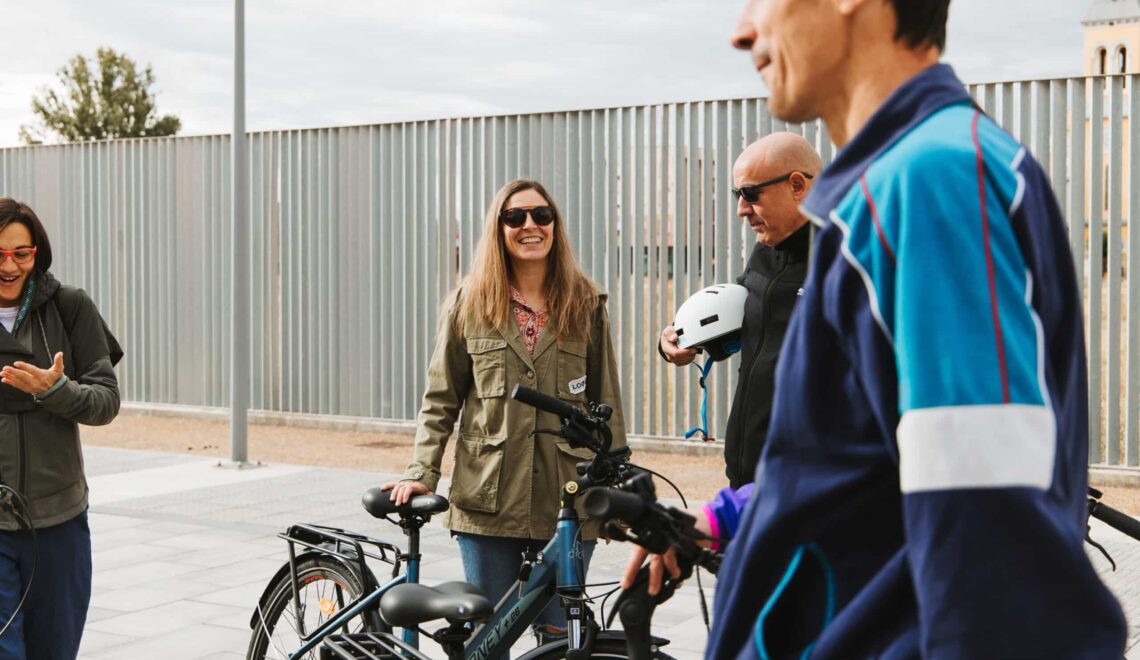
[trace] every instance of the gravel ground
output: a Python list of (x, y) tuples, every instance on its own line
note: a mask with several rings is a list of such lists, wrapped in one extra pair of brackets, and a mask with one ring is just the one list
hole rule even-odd
[[(409, 435), (327, 430), (283, 426), (251, 424), (248, 432), (249, 458), (263, 462), (353, 469), (389, 474), (402, 472), (412, 453), (413, 438)], [(124, 412), (112, 424), (101, 427), (83, 427), (82, 440), (89, 445), (178, 453), (229, 459), (229, 422), (155, 416)], [(634, 456), (635, 462), (674, 479), (687, 498), (697, 502), (709, 499), (721, 488), (727, 485), (721, 456), (696, 456), (653, 451), (637, 451)], [(1102, 486), (1104, 503), (1133, 515), (1140, 515), (1140, 487)], [(450, 475), (452, 460), (449, 449), (443, 465), (443, 474)], [(659, 492), (664, 498), (669, 496), (659, 484)]]
[[(248, 432), (248, 459), (269, 463), (303, 465), (373, 471), (382, 474), (401, 473), (412, 455), (413, 437), (409, 435), (315, 429), (286, 426), (250, 424)], [(188, 454), (229, 460), (229, 422), (159, 416), (122, 412), (112, 424), (101, 427), (82, 427), (82, 441), (87, 445)], [(666, 475), (675, 482), (688, 499), (699, 502), (712, 498), (719, 489), (727, 486), (722, 456), (695, 456), (652, 451), (634, 451), (633, 460), (638, 464)], [(451, 475), (452, 451), (448, 448), (442, 469), (445, 475)], [(675, 498), (659, 484), (659, 496)]]

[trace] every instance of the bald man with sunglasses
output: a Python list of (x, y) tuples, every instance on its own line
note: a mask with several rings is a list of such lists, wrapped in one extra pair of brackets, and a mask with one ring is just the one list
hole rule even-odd
[[(758, 236), (744, 273), (736, 281), (749, 290), (743, 326), (740, 375), (727, 425), (724, 429), (726, 472), (731, 487), (736, 488), (752, 482), (767, 432), (773, 395), (775, 366), (791, 314), (806, 277), (809, 240), (808, 222), (798, 209), (822, 165), (817, 153), (801, 135), (788, 132), (771, 133), (748, 146), (737, 159), (733, 168), (733, 195), (737, 201), (737, 214)], [(697, 350), (678, 348), (678, 338), (673, 325), (663, 328), (658, 348), (663, 359), (678, 366), (688, 365), (696, 358)]]

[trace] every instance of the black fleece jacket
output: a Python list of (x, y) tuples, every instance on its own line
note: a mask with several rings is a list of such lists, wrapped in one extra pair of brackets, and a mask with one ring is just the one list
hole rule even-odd
[(742, 344), (739, 377), (725, 433), (726, 474), (733, 489), (752, 482), (765, 441), (771, 415), (776, 364), (793, 310), (807, 275), (807, 260), (810, 241), (810, 222), (806, 224), (777, 246), (771, 248), (757, 241), (744, 272), (736, 282), (748, 289), (742, 332)]

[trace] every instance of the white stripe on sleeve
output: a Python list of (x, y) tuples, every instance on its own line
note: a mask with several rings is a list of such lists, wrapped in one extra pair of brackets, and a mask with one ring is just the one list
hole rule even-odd
[(1031, 487), (1046, 490), (1051, 487), (1056, 449), (1055, 420), (1051, 407), (1037, 405), (1009, 404), (941, 407), (912, 410), (904, 413), (897, 429), (902, 493), (977, 488)]

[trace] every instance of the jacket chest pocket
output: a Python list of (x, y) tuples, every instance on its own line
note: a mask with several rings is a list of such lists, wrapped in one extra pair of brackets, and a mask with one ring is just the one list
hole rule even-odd
[(562, 342), (558, 343), (557, 386), (558, 396), (566, 400), (587, 402), (586, 388), (587, 384), (587, 342)]
[(491, 338), (471, 338), (466, 341), (467, 350), (472, 362), (472, 373), (476, 395), (480, 398), (493, 398), (503, 396), (506, 391), (506, 358), (507, 344), (506, 340)]

